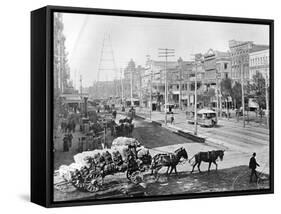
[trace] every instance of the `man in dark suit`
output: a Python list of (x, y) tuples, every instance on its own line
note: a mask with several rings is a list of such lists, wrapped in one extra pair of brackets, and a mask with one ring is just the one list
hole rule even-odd
[(257, 162), (255, 156), (256, 158), (256, 153), (253, 153), (253, 155), (250, 160), (249, 165), (250, 170), (251, 168), (250, 183), (253, 181), (253, 176), (255, 175), (257, 181), (258, 177), (256, 170), (257, 165), (258, 167), (260, 166)]

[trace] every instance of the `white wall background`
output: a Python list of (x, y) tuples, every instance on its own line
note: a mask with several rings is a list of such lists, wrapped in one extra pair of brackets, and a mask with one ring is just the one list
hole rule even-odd
[[(222, 0), (204, 0), (196, 1), (178, 0), (160, 1), (144, 0), (138, 1), (122, 0), (102, 0), (98, 1), (86, 0), (75, 1), (71, 0), (5, 0), (1, 1), (0, 24), (1, 29), (0, 38), (0, 86), (1, 100), (0, 110), (1, 114), (0, 119), (1, 130), (0, 145), (0, 213), (59, 213), (108, 213), (214, 213), (265, 213), (276, 212), (279, 207), (281, 196), (280, 144), (281, 140), (280, 123), (281, 115), (278, 111), (281, 106), (280, 94), (281, 84), (277, 84), (281, 81), (280, 53), (281, 23), (280, 7), (277, 0), (257, 0), (253, 1), (241, 0), (226, 1)], [(46, 5), (59, 5), (103, 8), (150, 11), (211, 15), (264, 18), (275, 19), (275, 146), (275, 195), (267, 195), (218, 198), (170, 201), (139, 203), (135, 204), (107, 205), (54, 209), (47, 210), (29, 202), (29, 189), (30, 171), (29, 167), (30, 143), (30, 11)]]

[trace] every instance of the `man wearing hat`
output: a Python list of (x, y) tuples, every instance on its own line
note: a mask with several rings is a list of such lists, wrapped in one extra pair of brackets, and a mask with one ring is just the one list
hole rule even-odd
[(253, 180), (252, 179), (254, 174), (256, 178), (257, 181), (258, 177), (257, 173), (256, 170), (257, 165), (259, 167), (260, 165), (256, 162), (256, 158), (254, 157), (256, 157), (256, 153), (253, 153), (252, 157), (250, 158), (249, 167), (251, 169), (250, 182), (250, 184)]

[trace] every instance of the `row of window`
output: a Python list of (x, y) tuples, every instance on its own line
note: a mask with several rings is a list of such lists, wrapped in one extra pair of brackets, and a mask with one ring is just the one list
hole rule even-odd
[[(235, 71), (231, 73), (232, 78), (235, 79), (240, 79), (241, 77), (240, 73), (241, 75), (241, 71), (239, 70), (237, 71)], [(249, 70), (246, 70), (244, 73), (244, 78), (247, 78), (245, 79), (249, 78)]]
[(236, 57), (232, 59), (232, 65), (238, 65), (242, 62), (246, 62), (247, 64), (248, 60), (248, 56), (243, 56), (245, 57)]
[(250, 66), (263, 65), (264, 65), (268, 64), (269, 58), (268, 56), (263, 56), (259, 57), (256, 57), (251, 59), (250, 62)]
[(237, 56), (242, 54), (246, 54), (250, 51), (247, 49), (243, 50), (237, 51), (231, 53), (232, 58), (233, 56)]

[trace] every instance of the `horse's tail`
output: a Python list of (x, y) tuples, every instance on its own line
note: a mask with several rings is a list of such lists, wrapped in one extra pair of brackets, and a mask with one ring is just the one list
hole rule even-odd
[(188, 160), (189, 164), (191, 164), (192, 159), (196, 157), (195, 156), (198, 154), (194, 154), (196, 155), (192, 155), (194, 156)]

